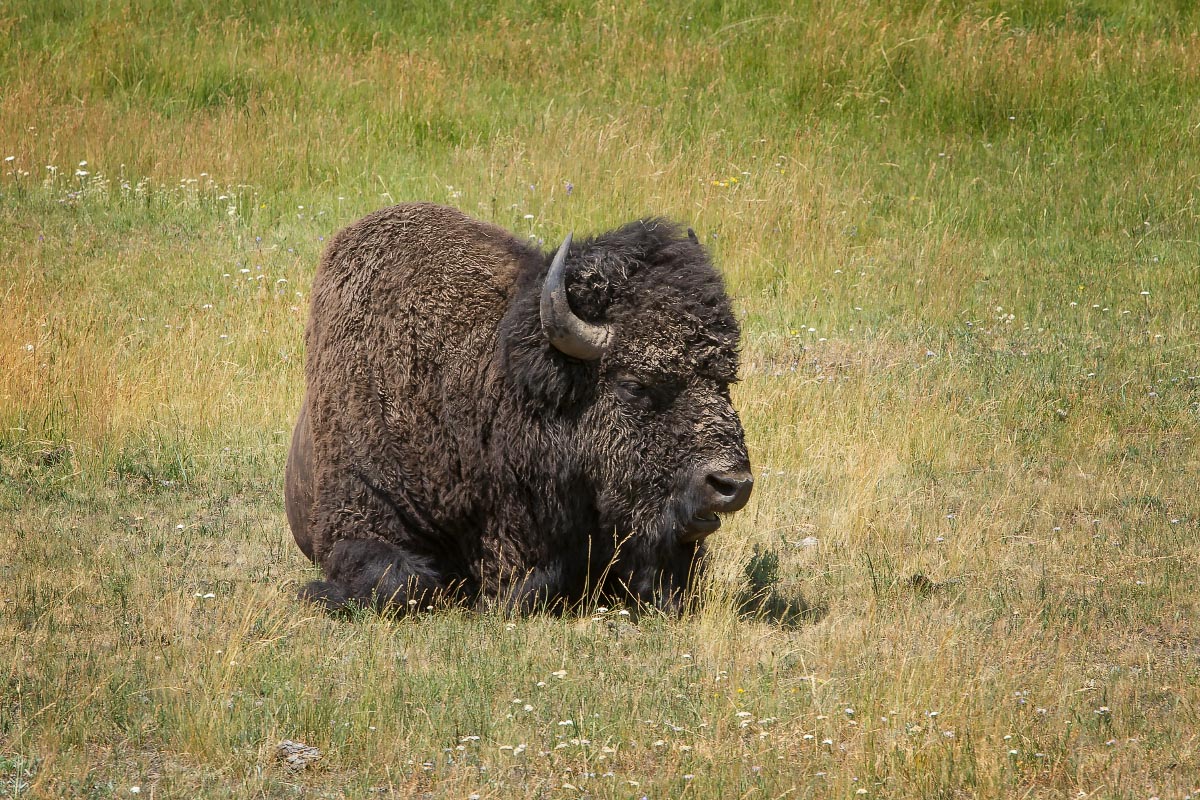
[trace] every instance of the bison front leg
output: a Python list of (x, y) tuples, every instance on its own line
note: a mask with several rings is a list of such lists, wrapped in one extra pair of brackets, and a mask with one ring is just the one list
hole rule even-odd
[(326, 580), (310, 582), (298, 592), (301, 599), (317, 603), (334, 613), (357, 607), (373, 607), (381, 610), (390, 608), (402, 613), (418, 610), (450, 597), (458, 587), (447, 581), (431, 565), (429, 561), (384, 541), (343, 539), (335, 543), (322, 564)]
[(525, 614), (543, 613), (558, 614), (563, 613), (576, 598), (569, 596), (565, 590), (566, 584), (563, 565), (557, 563), (543, 567), (530, 569), (522, 575), (510, 577), (502, 583), (495, 599), (497, 606), (505, 612), (511, 614)]
[(677, 616), (685, 612), (694, 603), (699, 580), (705, 561), (705, 549), (703, 545), (687, 543), (677, 543), (651, 553), (644, 553), (625, 569), (626, 577), (620, 582), (627, 598), (640, 606), (657, 609), (670, 616)]

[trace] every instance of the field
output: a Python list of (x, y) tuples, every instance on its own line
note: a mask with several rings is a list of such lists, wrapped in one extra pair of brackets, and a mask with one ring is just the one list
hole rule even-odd
[[(997, 0), (597, 3), (569, 0), (380, 3), (14, 0), (0, 7), (0, 707), (0, 797), (1200, 798), (1200, 12), (1182, 0)], [(754, 499), (719, 532), (703, 610), (679, 621), (645, 616), (633, 626), (616, 609), (558, 619), (447, 612), (407, 619), (329, 620), (293, 597), (317, 573), (289, 539), (281, 501), (283, 462), (301, 392), (306, 296), (324, 239), (360, 214), (410, 198), (445, 202), (550, 245), (652, 213), (692, 224), (724, 272), (744, 327), (743, 377), (735, 392), (757, 477)], [(734, 602), (755, 552), (778, 557), (778, 589), (819, 611), (797, 625), (741, 617)], [(301, 771), (276, 756), (285, 738), (319, 748), (320, 758)]]

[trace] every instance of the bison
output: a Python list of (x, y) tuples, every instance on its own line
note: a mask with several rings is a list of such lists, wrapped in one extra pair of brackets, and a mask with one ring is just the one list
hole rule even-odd
[(739, 327), (720, 276), (690, 228), (651, 217), (578, 242), (568, 235), (552, 256), (496, 226), (434, 204), (403, 204), (368, 215), (342, 230), (328, 244), (314, 280), (306, 339), (306, 391), (287, 462), (285, 497), (289, 525), (300, 549), (323, 570), (324, 579), (301, 588), (300, 596), (334, 611), (360, 606), (409, 611), (441, 601), (500, 607), (514, 611), (561, 610), (582, 602), (624, 602), (675, 613), (687, 605), (705, 554), (704, 539), (721, 525), (720, 516), (744, 507), (753, 487), (744, 433), (728, 391), (738, 374)]

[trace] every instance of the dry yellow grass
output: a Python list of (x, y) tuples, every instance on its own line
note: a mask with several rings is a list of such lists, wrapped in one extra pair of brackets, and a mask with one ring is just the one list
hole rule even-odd
[[(1200, 234), (1197, 203), (1200, 61), (1195, 12), (1142, 3), (1018, 3), (998, 17), (992, 3), (782, 3), (773, 8), (508, 3), (451, 14), (419, 2), (400, 9), (146, 2), (121, 5), (20, 4), (0, 14), (0, 148), (0, 306), (0, 796), (248, 796), (619, 797), (1194, 797), (1200, 794), (1200, 642), (1197, 619)], [(305, 296), (323, 240), (354, 217), (395, 200), (443, 201), (549, 243), (655, 212), (693, 224), (725, 272), (745, 327), (743, 381), (736, 393), (759, 478), (753, 503), (721, 530), (708, 603), (695, 618), (628, 623), (615, 611), (563, 620), (446, 613), (410, 620), (329, 621), (292, 600), (312, 571), (288, 538), (280, 500), (282, 463), (300, 393)], [(825, 615), (793, 628), (738, 618), (731, 605), (755, 549), (779, 555), (780, 590), (820, 605)], [(302, 774), (286, 770), (274, 753), (283, 738), (318, 746), (323, 757)]]

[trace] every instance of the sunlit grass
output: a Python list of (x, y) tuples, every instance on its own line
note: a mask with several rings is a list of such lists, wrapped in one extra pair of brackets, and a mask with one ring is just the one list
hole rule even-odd
[[(1200, 294), (1200, 64), (1196, 12), (1183, 5), (1060, 1), (1031, 3), (610, 5), (511, 3), (477, 7), (198, 3), (16, 3), (0, 18), (0, 461), (0, 796), (316, 796), (583, 797), (884, 796), (1183, 797), (1200, 793), (1197, 581)], [(447, 612), (411, 620), (329, 620), (292, 600), (313, 572), (288, 537), (281, 504), (281, 470), (301, 389), (306, 296), (323, 241), (359, 214), (408, 198), (445, 202), (548, 244), (653, 212), (686, 220), (715, 254), (744, 323), (743, 381), (736, 391), (756, 471), (756, 497), (717, 536), (708, 605), (685, 621), (628, 620), (616, 609), (564, 620)], [(755, 550), (779, 555), (779, 589), (817, 604), (824, 614), (793, 629), (737, 617), (732, 604)], [(309, 770), (293, 773), (275, 755), (284, 738), (321, 749)]]

